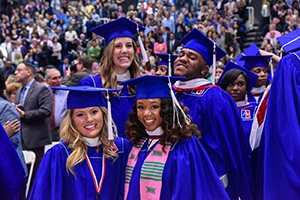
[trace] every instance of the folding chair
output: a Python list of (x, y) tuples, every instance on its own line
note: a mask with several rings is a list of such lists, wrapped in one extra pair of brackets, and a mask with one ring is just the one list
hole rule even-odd
[(45, 152), (44, 150), (45, 153), (55, 145), (59, 143), (60, 142), (53, 142), (50, 144), (45, 146)]
[(28, 176), (28, 181), (26, 187), (26, 199), (28, 196), (28, 194), (31, 180), (33, 172), (34, 164), (35, 164), (36, 156), (34, 152), (32, 151), (26, 150), (21, 151), (23, 152), (26, 164), (29, 164), (30, 166), (30, 168)]

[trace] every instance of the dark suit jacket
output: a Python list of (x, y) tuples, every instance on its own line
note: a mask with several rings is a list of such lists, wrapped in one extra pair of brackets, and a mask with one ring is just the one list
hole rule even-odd
[(174, 44), (172, 50), (170, 44), (170, 40), (167, 41), (168, 53), (171, 54), (177, 49), (177, 47), (181, 45), (179, 41), (175, 39)]
[[(51, 114), (52, 110), (52, 102), (51, 93), (49, 89), (45, 86), (40, 84), (35, 81), (34, 80), (31, 86), (28, 91), (24, 101), (24, 105), (25, 117), (21, 119), (21, 132), (23, 147), (23, 149), (29, 149), (41, 147), (51, 143), (52, 142), (50, 124), (49, 118)], [(22, 88), (19, 88), (16, 94), (16, 104), (19, 104), (20, 98), (20, 93)]]
[(75, 73), (71, 76), (65, 76), (62, 82), (63, 85), (70, 86), (77, 86), (80, 80), (86, 77), (87, 76), (91, 75), (91, 70), (86, 70), (82, 72), (77, 72)]
[(142, 12), (138, 12), (138, 13), (137, 17), (141, 19), (144, 24), (144, 22), (147, 16), (147, 13), (145, 12), (143, 12), (143, 16), (142, 17)]

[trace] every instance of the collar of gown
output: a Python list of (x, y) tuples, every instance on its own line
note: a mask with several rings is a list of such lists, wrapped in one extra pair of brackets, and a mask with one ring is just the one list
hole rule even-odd
[(206, 79), (202, 78), (195, 78), (197, 79), (193, 79), (188, 81), (179, 81), (175, 82), (174, 86), (180, 89), (188, 89), (197, 87), (205, 85), (212, 83)]

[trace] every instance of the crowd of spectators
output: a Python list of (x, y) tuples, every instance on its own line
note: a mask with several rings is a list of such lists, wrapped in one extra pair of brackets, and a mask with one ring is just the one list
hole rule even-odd
[[(154, 53), (166, 53), (177, 54), (181, 47), (180, 41), (192, 28), (197, 28), (228, 53), (225, 62), (238, 56), (243, 50), (243, 41), (246, 29), (246, 23), (248, 16), (246, 7), (250, 4), (247, 0), (140, 0), (133, 4), (124, 4), (125, 0), (87, 0), (79, 1), (39, 0), (26, 2), (9, 0), (1, 4), (0, 43), (0, 66), (4, 71), (6, 77), (14, 72), (15, 67), (22, 61), (31, 62), (42, 75), (47, 65), (52, 65), (61, 71), (63, 77), (66, 73), (65, 64), (71, 64), (73, 60), (82, 55), (89, 55), (97, 64), (101, 58), (105, 44), (105, 40), (89, 31), (94, 27), (121, 17), (127, 17), (145, 27), (146, 29), (141, 35), (149, 57), (150, 64), (140, 63), (142, 68), (155, 68), (156, 63), (154, 57)], [(262, 13), (261, 28), (265, 37), (260, 49), (279, 54), (279, 44), (276, 38), (285, 33), (297, 29), (300, 23), (299, 14), (299, 0), (262, 0)]]
[[(147, 49), (147, 53), (151, 57), (156, 53), (177, 53), (180, 49), (181, 45), (179, 41), (183, 37), (193, 28), (197, 28), (214, 41), (222, 48), (228, 52), (228, 59), (238, 55), (242, 48), (243, 34), (247, 17), (246, 11), (247, 1), (243, 0), (236, 1), (232, 0), (225, 1), (221, 0), (215, 2), (211, 0), (190, 0), (186, 1), (180, 0), (142, 0), (126, 7), (123, 0), (107, 0), (63, 1), (55, 0), (43, 1), (45, 0), (30, 1), (22, 4), (21, 1), (14, 1), (10, 0), (1, 6), (0, 48), (2, 55), (0, 55), (0, 66), (4, 71), (6, 76), (14, 73), (14, 68), (22, 61), (27, 61), (33, 63), (37, 71), (43, 74), (44, 68), (48, 65), (52, 65), (59, 69), (64, 77), (66, 72), (63, 67), (65, 58), (70, 65), (78, 56), (85, 55), (91, 56), (95, 62), (99, 62), (105, 45), (103, 39), (89, 31), (94, 27), (121, 17), (127, 17), (141, 25), (145, 26), (146, 30), (141, 35)], [(150, 67), (155, 67), (155, 59), (151, 58)], [(142, 67), (147, 65), (140, 63)]]
[(277, 39), (279, 37), (283, 35), (298, 29), (300, 24), (300, 20), (299, 15), (300, 11), (299, 4), (299, 0), (263, 0), (262, 13), (262, 22), (261, 27), (263, 31), (264, 40), (261, 46), (261, 49), (278, 55), (282, 52), (281, 47)]

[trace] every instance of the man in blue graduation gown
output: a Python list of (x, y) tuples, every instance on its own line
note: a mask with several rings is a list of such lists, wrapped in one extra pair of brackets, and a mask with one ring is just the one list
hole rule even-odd
[(252, 199), (251, 186), (252, 182), (250, 164), (248, 156), (246, 140), (238, 111), (235, 103), (228, 93), (206, 80), (209, 67), (213, 62), (213, 52), (215, 47), (217, 60), (221, 59), (226, 53), (217, 46), (200, 32), (196, 29), (194, 29), (180, 41), (184, 46), (174, 64), (174, 74), (177, 76), (185, 76), (188, 81), (177, 81), (174, 86), (179, 100), (190, 109), (189, 112), (192, 118), (193, 122), (197, 124), (202, 134), (202, 142), (218, 175), (226, 188), (228, 194), (231, 199)]
[(268, 104), (268, 111), (266, 116), (264, 129), (260, 146), (262, 149), (262, 165), (259, 190), (257, 195), (257, 199), (273, 200), (286, 199), (300, 199), (300, 159), (299, 155), (300, 151), (300, 125), (299, 121), (300, 115), (300, 66), (300, 50), (296, 53), (290, 54), (282, 58), (277, 67), (270, 92)]

